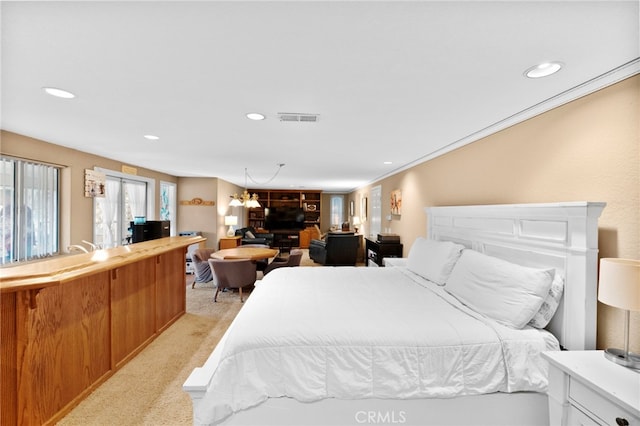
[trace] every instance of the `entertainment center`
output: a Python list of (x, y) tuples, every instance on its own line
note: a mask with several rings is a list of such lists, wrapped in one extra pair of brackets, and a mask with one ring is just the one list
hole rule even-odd
[(274, 245), (283, 248), (298, 247), (308, 247), (310, 240), (319, 237), (314, 225), (320, 226), (321, 204), (321, 191), (317, 190), (302, 191), (282, 190), (272, 190), (250, 189), (251, 194), (256, 193), (262, 207), (247, 209), (248, 219), (247, 224), (257, 230), (267, 230), (275, 236)]

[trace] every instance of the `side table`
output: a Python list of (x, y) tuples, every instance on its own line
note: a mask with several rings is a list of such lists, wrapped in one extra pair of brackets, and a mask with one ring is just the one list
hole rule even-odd
[(219, 240), (219, 249), (224, 249), (233, 248), (237, 247), (241, 245), (241, 236), (234, 236), (232, 237), (221, 237)]
[(640, 424), (640, 370), (633, 370), (614, 363), (605, 358), (603, 351), (553, 351), (543, 353), (543, 357), (550, 362), (548, 392), (550, 425), (612, 425), (627, 426)]
[(365, 261), (367, 262), (367, 266), (384, 266), (383, 259), (389, 257), (402, 257), (403, 253), (403, 245), (400, 243), (380, 243), (372, 239), (365, 238)]

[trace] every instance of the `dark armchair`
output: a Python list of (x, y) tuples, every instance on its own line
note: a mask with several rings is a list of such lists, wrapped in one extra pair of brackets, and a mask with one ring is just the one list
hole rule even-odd
[(314, 262), (330, 266), (356, 266), (359, 241), (359, 236), (352, 233), (328, 233), (324, 240), (311, 240), (309, 248), (309, 256)]
[(260, 233), (256, 231), (253, 227), (249, 226), (249, 227), (240, 228), (235, 231), (235, 236), (242, 236), (241, 241), (242, 245), (251, 244), (264, 244), (272, 246), (274, 239), (274, 234), (270, 233)]

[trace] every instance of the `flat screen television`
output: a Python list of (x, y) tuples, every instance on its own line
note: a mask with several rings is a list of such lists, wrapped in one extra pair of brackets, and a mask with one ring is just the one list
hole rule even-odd
[(298, 207), (270, 207), (265, 209), (265, 226), (269, 231), (280, 230), (291, 230), (304, 229), (305, 225), (304, 223), (305, 217), (303, 209)]

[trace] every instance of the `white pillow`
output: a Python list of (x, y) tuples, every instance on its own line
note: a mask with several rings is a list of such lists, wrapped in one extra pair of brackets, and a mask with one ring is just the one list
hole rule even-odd
[(505, 325), (518, 329), (523, 328), (533, 317), (540, 308), (550, 289), (555, 273), (554, 269), (544, 270), (525, 267), (472, 250), (465, 250), (454, 267), (446, 284), (445, 289), (463, 303), (476, 311)]
[(543, 303), (538, 311), (529, 322), (530, 326), (541, 329), (547, 326), (558, 308), (563, 293), (564, 285), (564, 278), (561, 274), (556, 273), (549, 291)]
[(407, 269), (439, 285), (444, 285), (460, 255), (465, 246), (448, 241), (442, 241), (430, 240), (423, 237), (418, 237), (412, 246), (409, 252), (407, 262)]
[(254, 239), (256, 238), (254, 234), (250, 231), (248, 229), (245, 233), (245, 237), (249, 239)]

